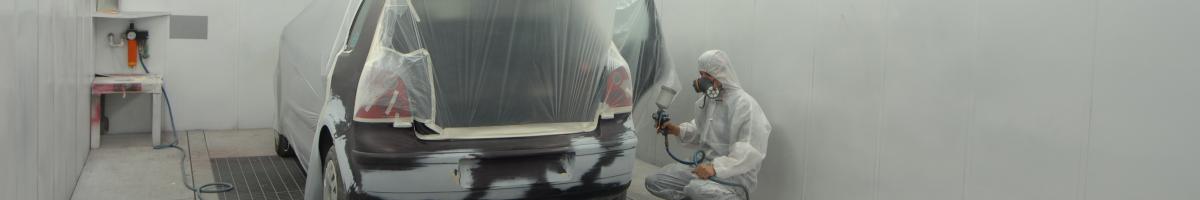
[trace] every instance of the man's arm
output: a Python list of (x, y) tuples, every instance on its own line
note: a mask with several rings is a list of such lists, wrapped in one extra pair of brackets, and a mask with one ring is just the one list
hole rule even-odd
[(698, 145), (701, 141), (699, 136), (695, 133), (697, 129), (695, 123), (695, 119), (691, 120), (678, 125), (679, 131), (677, 135), (680, 139), (682, 143), (694, 145)]
[(730, 130), (736, 131), (738, 140), (732, 144), (728, 155), (714, 158), (712, 164), (718, 178), (724, 179), (739, 175), (759, 168), (766, 154), (767, 142), (771, 129), (771, 126), (762, 112), (756, 105), (742, 105), (738, 110), (739, 113), (734, 114), (733, 119), (741, 119), (742, 121), (731, 122), (730, 125), (735, 126)]

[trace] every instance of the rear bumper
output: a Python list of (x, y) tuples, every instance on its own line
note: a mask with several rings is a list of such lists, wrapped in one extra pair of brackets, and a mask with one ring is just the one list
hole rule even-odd
[[(421, 141), (409, 133), (397, 133), (395, 128), (373, 129), (356, 125), (346, 148), (349, 159), (342, 168), (349, 173), (346, 190), (353, 199), (607, 199), (623, 197), (623, 193), (629, 185), (635, 160), (636, 135), (628, 128), (622, 125), (624, 120), (606, 120), (596, 131), (537, 138), (522, 138), (458, 141)], [(554, 166), (560, 166), (568, 173), (554, 173), (548, 170), (546, 159), (536, 160), (530, 157), (544, 157), (548, 155), (564, 157), (564, 162), (555, 162)], [(470, 166), (466, 160), (486, 160), (473, 168), (461, 166)], [(489, 164), (498, 162), (505, 163), (501, 165)]]
[(610, 177), (601, 182), (611, 182), (611, 184), (607, 184), (583, 187), (578, 185), (574, 186), (569, 190), (561, 190), (537, 187), (495, 189), (460, 192), (372, 192), (354, 193), (347, 198), (354, 200), (363, 199), (472, 199), (569, 199), (574, 200), (578, 199), (585, 200), (624, 200), (627, 188), (629, 187), (630, 175), (622, 175), (624, 176)]
[[(570, 179), (555, 182), (547, 181), (544, 163), (531, 163), (525, 166), (508, 165), (502, 168), (489, 168), (489, 171), (515, 171), (511, 172), (490, 173), (495, 175), (478, 175), (471, 177), (459, 175), (460, 164), (454, 160), (462, 160), (465, 155), (449, 154), (442, 158), (427, 158), (408, 159), (409, 164), (394, 163), (379, 165), (381, 163), (364, 163), (362, 159), (351, 159), (350, 166), (359, 170), (352, 170), (353, 180), (349, 188), (351, 199), (610, 199), (615, 196), (621, 196), (630, 183), (635, 159), (635, 148), (626, 148), (583, 155), (573, 155), (571, 164), (567, 167), (572, 168)], [(538, 174), (523, 169), (533, 169)], [(473, 182), (472, 186), (463, 183)], [(512, 157), (517, 160), (522, 157)]]

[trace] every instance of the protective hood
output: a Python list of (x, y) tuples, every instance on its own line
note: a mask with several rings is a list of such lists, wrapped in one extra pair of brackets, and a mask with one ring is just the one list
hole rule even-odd
[(734, 69), (733, 68), (729, 58), (725, 52), (720, 50), (710, 50), (703, 53), (698, 60), (699, 70), (706, 72), (718, 79), (725, 89), (735, 89), (739, 90), (741, 89), (739, 80)]

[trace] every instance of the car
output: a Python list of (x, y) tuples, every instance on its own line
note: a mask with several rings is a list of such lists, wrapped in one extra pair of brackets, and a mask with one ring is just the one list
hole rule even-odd
[(672, 72), (667, 60), (653, 0), (315, 0), (284, 28), (281, 38), (276, 83), (277, 90), (276, 151), (281, 156), (295, 156), (308, 178), (306, 194), (309, 198), (334, 199), (622, 199), (631, 179), (637, 140), (630, 116), (641, 96), (653, 86), (663, 84)]

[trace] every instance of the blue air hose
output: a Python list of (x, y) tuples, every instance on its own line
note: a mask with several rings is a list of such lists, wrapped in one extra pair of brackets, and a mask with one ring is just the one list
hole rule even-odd
[[(235, 188), (232, 184), (223, 182), (217, 182), (204, 184), (199, 187), (194, 187), (191, 182), (187, 180), (188, 174), (185, 165), (186, 161), (189, 159), (190, 149), (186, 150), (178, 146), (179, 140), (179, 133), (176, 129), (173, 112), (165, 84), (161, 88), (162, 95), (167, 107), (172, 133), (174, 136), (171, 143), (153, 146), (154, 149), (172, 148), (178, 150), (182, 153), (182, 157), (180, 161), (180, 168), (184, 186), (188, 189), (194, 192), (197, 199), (203, 199), (198, 193), (219, 193), (231, 191)], [(142, 68), (146, 74), (150, 74), (150, 72), (142, 59), (143, 56), (139, 55), (138, 60)], [(192, 179), (194, 182), (194, 177)]]
[[(706, 153), (703, 151), (696, 151), (693, 155), (690, 161), (683, 160), (674, 155), (671, 151), (669, 147), (669, 138), (666, 134), (662, 134), (664, 137), (664, 146), (667, 154), (674, 160), (682, 164), (688, 165), (694, 167), (702, 163), (706, 157)], [(719, 184), (736, 187), (740, 188), (744, 193), (744, 199), (749, 200), (750, 198), (750, 192), (747, 187), (743, 185), (725, 181), (718, 179), (714, 176), (707, 179)]]

